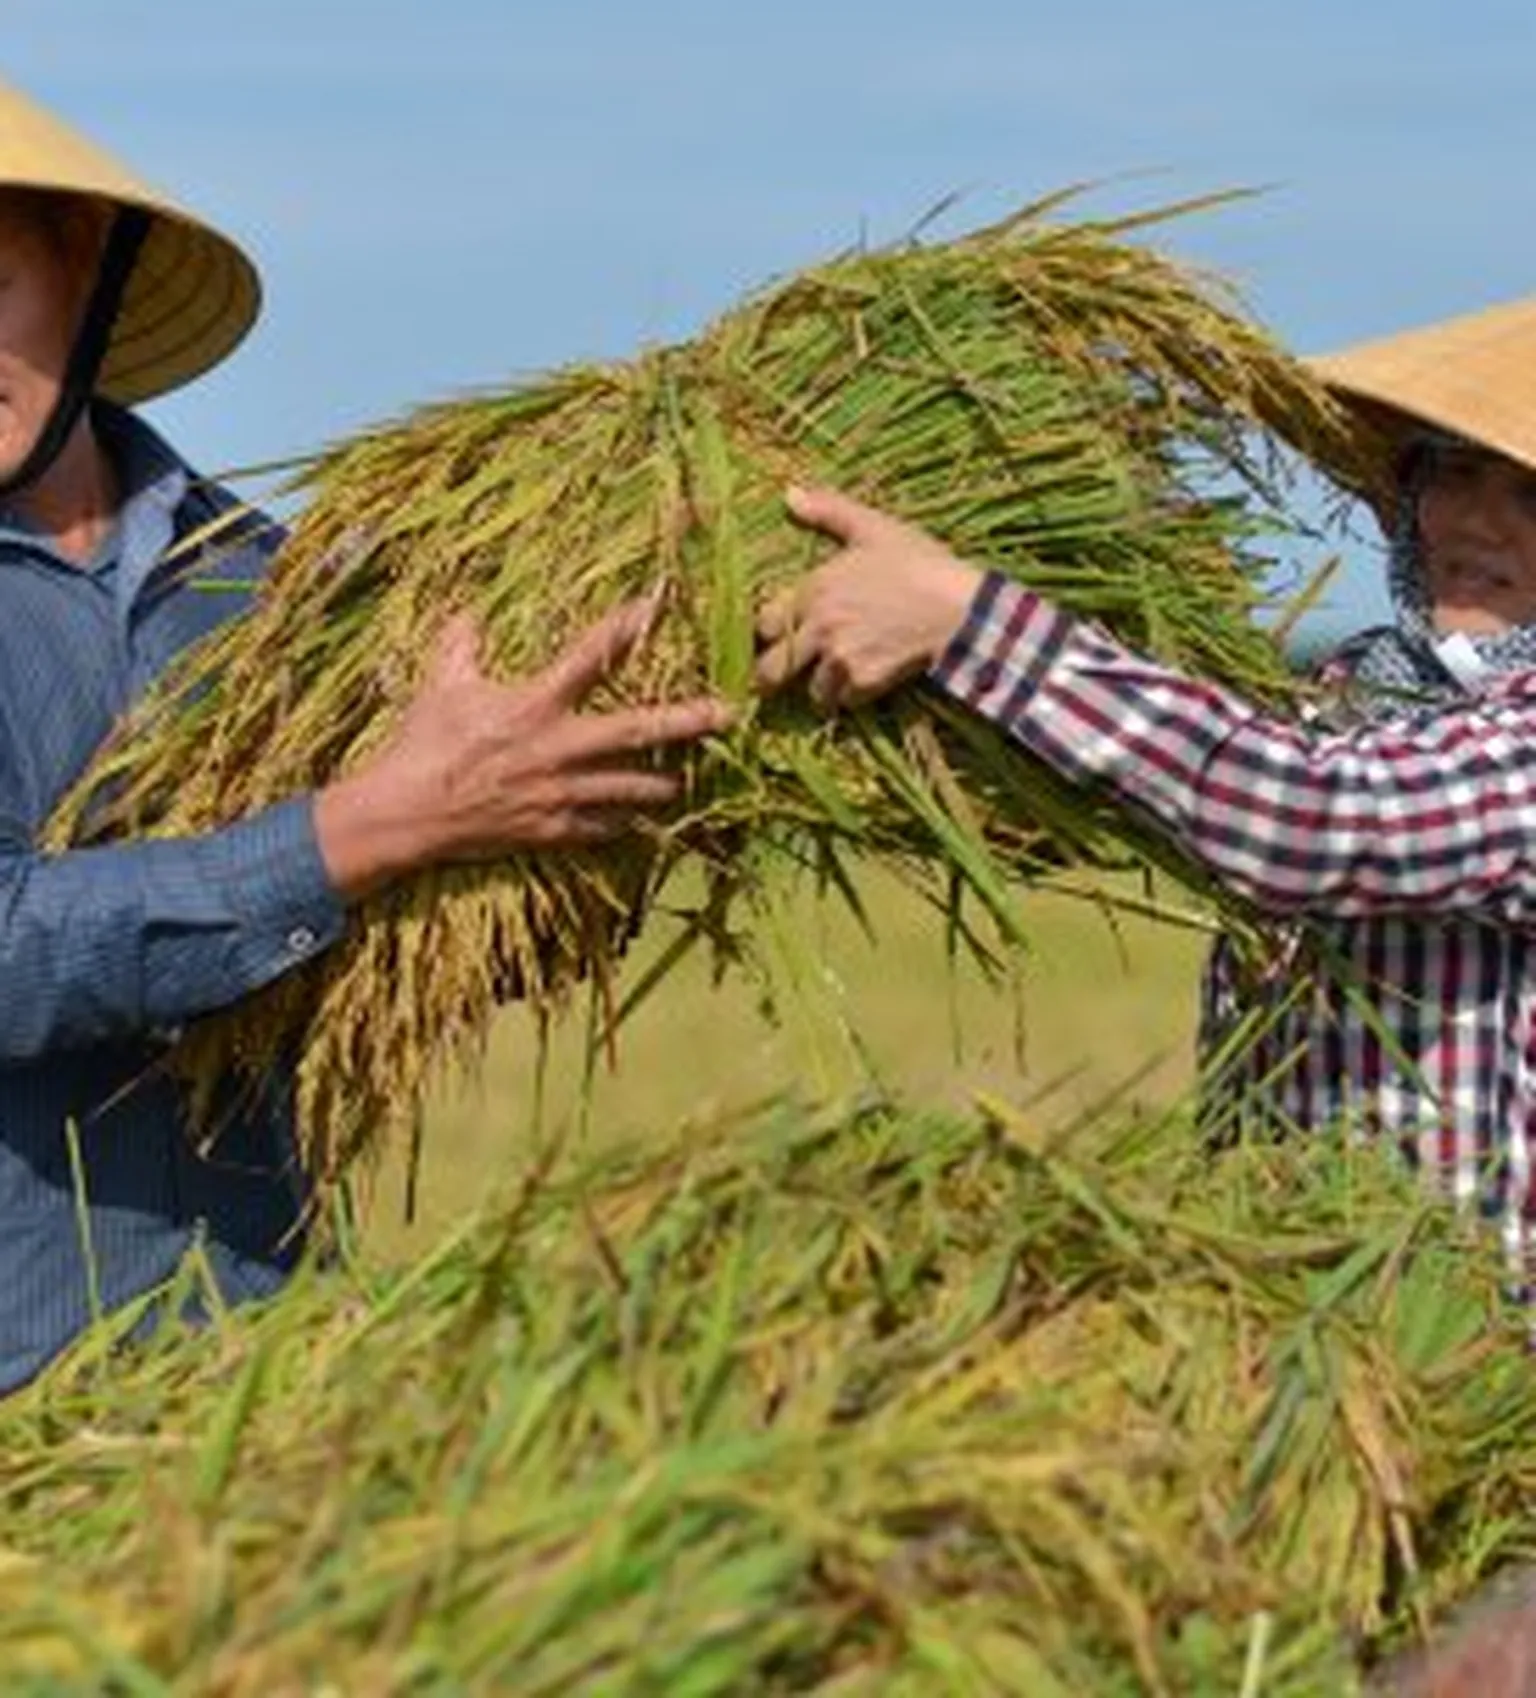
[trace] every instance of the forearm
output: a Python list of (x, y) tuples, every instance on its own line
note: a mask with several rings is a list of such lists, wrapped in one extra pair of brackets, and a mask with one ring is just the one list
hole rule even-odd
[(1455, 710), (1423, 726), (1382, 725), (1335, 736), (1270, 718), (1232, 694), (1138, 657), (996, 576), (989, 575), (932, 676), (941, 687), (1072, 781), (1095, 784), (1146, 815), (1233, 892), (1274, 914), (1479, 911), (1522, 921), (1536, 914), (1536, 700), (1512, 696)]
[(344, 906), (327, 873), (315, 834), (312, 802), (302, 797), (205, 837), (108, 846), (44, 856), (14, 848), (0, 855), (0, 1062), (29, 1059), (43, 1053), (177, 1025), (239, 1000), (313, 957), (341, 936)]

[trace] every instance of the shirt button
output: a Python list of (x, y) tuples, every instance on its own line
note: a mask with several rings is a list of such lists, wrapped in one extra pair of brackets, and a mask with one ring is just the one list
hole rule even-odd
[(318, 940), (315, 932), (307, 926), (299, 926), (290, 931), (286, 940), (287, 947), (293, 954), (309, 954), (315, 950)]

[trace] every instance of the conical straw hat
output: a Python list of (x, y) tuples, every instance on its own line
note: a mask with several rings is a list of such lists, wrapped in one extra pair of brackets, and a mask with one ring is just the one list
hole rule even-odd
[(124, 404), (137, 403), (186, 383), (222, 360), (246, 334), (260, 309), (260, 285), (254, 266), (235, 244), (137, 178), (112, 157), (19, 92), (0, 81), (0, 185), (76, 193), (147, 211), (152, 222), (125, 292), (97, 384), (97, 392)]
[(1536, 297), (1527, 297), (1391, 336), (1373, 340), (1307, 362), (1377, 439), (1380, 486), (1391, 484), (1393, 459), (1416, 426), (1431, 425), (1475, 442), (1536, 470)]

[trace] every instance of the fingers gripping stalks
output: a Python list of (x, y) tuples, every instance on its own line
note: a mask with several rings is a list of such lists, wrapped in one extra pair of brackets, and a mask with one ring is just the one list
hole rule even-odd
[(758, 687), (771, 693), (806, 675), (811, 699), (826, 711), (870, 701), (932, 665), (962, 622), (982, 576), (928, 534), (832, 490), (789, 490), (789, 509), (798, 521), (833, 538), (841, 547), (824, 565), (767, 604), (758, 618), (758, 635), (764, 646), (757, 665)]
[(479, 631), (467, 616), (456, 616), (444, 627), (424, 680), (388, 743), (362, 770), (323, 793), (316, 808), (323, 852), (338, 888), (354, 896), (404, 872), (436, 864), (490, 859), (519, 851), (559, 849), (608, 841), (634, 826), (638, 818), (676, 802), (682, 780), (639, 764), (650, 753), (694, 741), (728, 726), (730, 709), (711, 697), (592, 713), (584, 705), (597, 686), (614, 676), (651, 628), (660, 608), (656, 597), (625, 602), (582, 634), (540, 673), (510, 685), (491, 680), (481, 667)]

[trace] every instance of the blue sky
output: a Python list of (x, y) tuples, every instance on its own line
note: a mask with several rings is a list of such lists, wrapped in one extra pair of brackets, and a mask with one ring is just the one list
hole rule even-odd
[[(581, 356), (627, 354), (643, 341), (685, 334), (748, 287), (859, 238), (897, 235), (943, 194), (963, 190), (962, 224), (1078, 179), (1118, 179), (1089, 204), (1108, 210), (1236, 185), (1271, 185), (1264, 197), (1173, 226), (1163, 244), (1236, 280), (1257, 312), (1299, 350), (1319, 351), (1533, 290), (1529, 225), (1536, 144), (1536, 9), (1528, 1), (1294, 0), (1287, 7), (1148, 0), (830, 0), (751, 6), (716, 1), (322, 0), (0, 0), (4, 76), (89, 130), (139, 170), (241, 238), (263, 267), (268, 302), (260, 328), (226, 367), (150, 414), (201, 465), (220, 468), (308, 448), (411, 404)], [(1376, 559), (1357, 545), (1322, 622), (1334, 630), (1380, 613)]]

